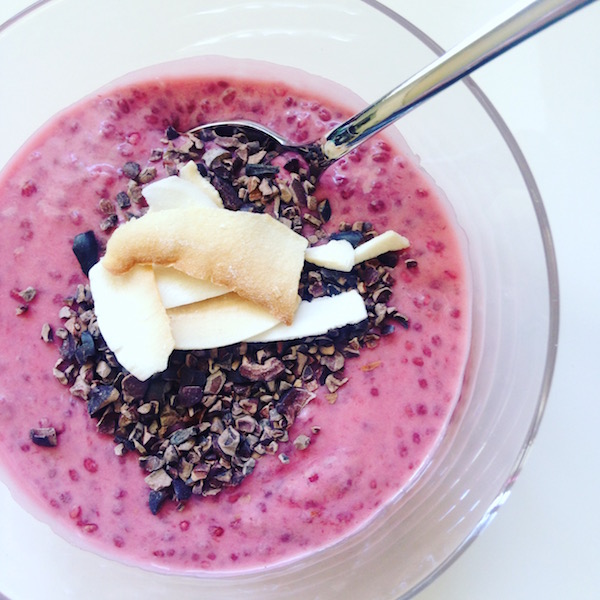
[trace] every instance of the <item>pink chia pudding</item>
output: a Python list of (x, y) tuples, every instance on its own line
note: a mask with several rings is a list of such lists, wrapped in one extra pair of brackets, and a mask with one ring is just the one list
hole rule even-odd
[[(74, 311), (73, 299), (88, 282), (72, 249), (75, 235), (92, 230), (102, 251), (115, 226), (144, 212), (143, 185), (172, 173), (178, 156), (188, 156), (190, 138), (179, 134), (201, 123), (238, 118), (260, 121), (299, 143), (316, 139), (354, 112), (357, 106), (346, 106), (344, 92), (332, 86), (327, 93), (309, 75), (299, 84), (297, 72), (281, 70), (274, 79), (205, 74), (200, 69), (187, 75), (135, 77), (87, 97), (52, 119), (26, 143), (0, 175), (0, 298), (0, 466), (10, 489), (58, 532), (79, 545), (119, 561), (173, 573), (244, 571), (278, 564), (324, 548), (351, 535), (418, 477), (442, 436), (459, 396), (470, 340), (470, 286), (461, 235), (438, 189), (394, 136), (377, 136), (329, 168), (312, 188), (304, 186), (318, 222), (302, 221), (302, 232), (316, 243), (333, 234), (357, 232), (370, 235), (392, 229), (410, 239), (410, 247), (385, 260), (386, 305), (392, 317), (365, 336), (354, 354), (348, 356), (333, 388), (325, 383), (325, 374), (338, 372), (332, 367), (313, 381), (310, 401), (301, 407), (277, 442), (255, 455), (251, 474), (224, 483), (215, 493), (170, 492), (169, 498), (154, 494), (155, 507), (150, 506), (147, 478), (151, 467), (139, 447), (115, 434), (116, 420), (92, 418), (86, 399), (72, 389), (73, 381), (56, 370), (66, 343), (59, 334)], [(267, 211), (298, 165), (278, 157), (278, 172), (255, 170), (255, 185), (268, 181), (251, 197), (254, 208), (263, 200)], [(193, 408), (186, 407), (184, 420), (171, 423), (166, 436), (194, 425)], [(57, 440), (36, 440), (32, 432), (55, 431)], [(215, 141), (207, 143), (191, 157), (200, 163)], [(211, 352), (194, 358), (194, 366), (206, 365)], [(174, 478), (179, 464), (172, 462), (165, 467)], [(274, 347), (280, 354), (289, 353), (289, 345)], [(242, 196), (253, 186), (247, 179)], [(249, 387), (238, 379), (233, 386)]]

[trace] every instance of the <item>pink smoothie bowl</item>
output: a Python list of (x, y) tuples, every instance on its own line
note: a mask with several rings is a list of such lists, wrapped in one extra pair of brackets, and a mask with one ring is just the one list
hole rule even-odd
[[(35, 577), (45, 582), (45, 598), (86, 597), (91, 600), (126, 596), (148, 600), (169, 597), (181, 599), (218, 598), (290, 600), (295, 598), (396, 600), (412, 598), (454, 562), (490, 522), (508, 497), (536, 434), (543, 413), (554, 366), (558, 328), (558, 283), (552, 241), (543, 205), (533, 177), (516, 142), (493, 106), (473, 81), (467, 78), (403, 118), (396, 126), (426, 172), (443, 191), (464, 237), (473, 297), (471, 346), (460, 397), (444, 435), (419, 476), (355, 534), (321, 551), (259, 571), (188, 577), (144, 570), (101, 557), (67, 541), (29, 514), (30, 506), (15, 493), (14, 505), (0, 513), (0, 534), (8, 540), (6, 572), (24, 573), (36, 556)], [(84, 2), (80, 0), (45, 0), (0, 28), (0, 81), (12, 83), (1, 88), (0, 169), (39, 126), (65, 107), (125, 74), (159, 63), (206, 55), (264, 61), (297, 68), (345, 86), (368, 104), (442, 54), (440, 48), (425, 34), (400, 15), (371, 0), (325, 3), (314, 0), (253, 2), (186, 0), (169, 4), (160, 0)], [(25, 599), (26, 587), (15, 583), (13, 600)]]

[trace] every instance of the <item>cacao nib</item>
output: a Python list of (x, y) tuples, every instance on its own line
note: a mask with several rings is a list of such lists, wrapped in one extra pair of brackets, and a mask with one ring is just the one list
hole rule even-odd
[(89, 394), (87, 404), (88, 412), (90, 416), (94, 416), (103, 408), (116, 401), (119, 397), (119, 393), (117, 389), (110, 385), (98, 385), (91, 388)]
[(188, 486), (185, 482), (178, 478), (173, 480), (173, 490), (175, 499), (180, 502), (188, 500), (192, 495), (192, 488)]
[(342, 231), (331, 234), (331, 239), (336, 240), (344, 240), (349, 242), (355, 249), (363, 240), (363, 236), (362, 232), (350, 230), (351, 231)]
[(298, 158), (291, 158), (284, 166), (284, 167), (288, 172), (293, 173), (299, 173), (300, 169), (300, 162)]
[(196, 163), (196, 165), (201, 176), (204, 177), (208, 177), (209, 175), (208, 171), (206, 167), (203, 163)]
[(166, 130), (165, 134), (168, 140), (174, 140), (181, 136), (180, 135), (178, 131), (173, 127), (172, 126), (168, 126)]
[(137, 162), (129, 161), (123, 165), (122, 170), (124, 175), (131, 180), (136, 180), (139, 176), (141, 172), (141, 166)]
[(75, 357), (78, 363), (82, 365), (95, 355), (96, 351), (93, 336), (87, 331), (83, 331), (80, 336), (80, 342), (75, 351)]
[(174, 445), (174, 446), (178, 446), (182, 444), (198, 434), (198, 428), (194, 426), (188, 428), (179, 430), (172, 434), (170, 438), (170, 443)]
[(302, 388), (293, 387), (283, 394), (276, 406), (278, 412), (284, 416), (290, 425), (294, 422), (297, 415), (303, 407), (311, 401), (316, 395)]
[(260, 163), (258, 164), (247, 164), (245, 168), (245, 172), (247, 176), (268, 177), (272, 177), (276, 175), (279, 171), (279, 167), (275, 165), (265, 164)]
[(152, 490), (149, 492), (148, 503), (152, 514), (157, 515), (168, 496), (168, 493), (164, 490)]
[(378, 258), (380, 263), (388, 267), (392, 268), (396, 267), (399, 261), (399, 257), (398, 252), (392, 251), (386, 253), (379, 256)]
[(381, 334), (385, 336), (392, 334), (395, 330), (395, 328), (393, 324), (385, 324), (381, 329)]
[(40, 336), (43, 341), (47, 343), (53, 342), (54, 338), (54, 331), (52, 327), (47, 323), (44, 323), (41, 330)]
[(239, 369), (241, 375), (252, 381), (270, 381), (276, 378), (285, 370), (285, 366), (282, 361), (275, 357), (270, 357), (264, 364), (256, 363), (246, 360), (243, 361)]
[(129, 208), (131, 205), (131, 200), (127, 193), (123, 191), (121, 191), (117, 193), (116, 198), (117, 205), (122, 209)]
[(201, 403), (203, 395), (203, 387), (196, 385), (188, 385), (180, 388), (177, 398), (178, 402), (181, 406), (188, 407), (193, 407)]
[(28, 287), (16, 293), (18, 297), (19, 297), (27, 304), (31, 303), (35, 298), (37, 293), (36, 289), (29, 285)]
[(134, 376), (128, 373), (123, 379), (121, 384), (123, 392), (127, 394), (133, 398), (143, 398), (149, 385), (149, 381), (145, 381), (143, 382), (139, 380)]
[(292, 180), (291, 187), (292, 192), (295, 198), (297, 204), (302, 205), (306, 205), (307, 195), (305, 190), (300, 179), (296, 178)]
[(53, 447), (57, 446), (57, 433), (54, 427), (46, 427), (44, 428), (34, 428), (30, 430), (30, 438), (33, 443), (39, 446), (44, 447)]
[(213, 185), (218, 192), (222, 199), (224, 207), (229, 210), (238, 210), (242, 207), (242, 202), (232, 184), (216, 176), (212, 181)]
[(410, 325), (409, 319), (405, 316), (401, 314), (397, 313), (393, 315), (392, 314), (392, 318), (398, 322), (404, 329), (408, 329)]
[(62, 358), (66, 360), (70, 360), (74, 358), (76, 353), (77, 345), (76, 341), (72, 334), (67, 332), (67, 334), (62, 343), (60, 349), (60, 354)]
[(106, 217), (100, 224), (100, 229), (103, 231), (107, 231), (115, 228), (118, 224), (118, 217), (116, 214), (112, 214)]
[(74, 239), (72, 248), (83, 272), (86, 276), (89, 274), (89, 270), (99, 261), (99, 248), (97, 240), (93, 231), (90, 230), (76, 235)]
[(318, 211), (323, 222), (326, 223), (330, 220), (332, 213), (330, 204), (328, 199), (324, 199), (318, 206)]

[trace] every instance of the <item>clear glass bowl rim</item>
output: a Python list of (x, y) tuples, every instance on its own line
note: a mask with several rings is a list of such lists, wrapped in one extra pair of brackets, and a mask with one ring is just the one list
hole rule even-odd
[[(531, 447), (535, 439), (547, 404), (556, 362), (559, 333), (559, 316), (560, 312), (558, 267), (551, 230), (544, 204), (534, 176), (518, 143), (505, 121), (484, 92), (470, 76), (466, 76), (462, 81), (479, 103), (494, 124), (512, 155), (527, 189), (537, 220), (542, 240), (546, 263), (549, 298), (549, 318), (545, 368), (538, 396), (537, 406), (527, 434), (509, 475), (477, 525), (456, 549), (425, 578), (399, 600), (407, 600), (415, 596), (437, 578), (461, 556), (493, 519), (499, 509), (506, 501), (522, 469)], [(446, 51), (423, 31), (386, 5), (376, 0), (360, 0), (366, 4), (381, 12), (410, 32), (439, 57)]]
[[(437, 578), (460, 557), (492, 520), (501, 506), (505, 503), (522, 469), (538, 431), (547, 404), (556, 362), (559, 333), (559, 281), (556, 256), (549, 222), (540, 192), (534, 176), (518, 143), (505, 121), (484, 92), (470, 76), (466, 76), (462, 81), (487, 114), (503, 139), (515, 162), (528, 192), (540, 231), (545, 256), (549, 303), (548, 337), (546, 347), (545, 367), (538, 395), (536, 408), (526, 436), (508, 477), (497, 493), (494, 499), (478, 523), (456, 549), (418, 584), (403, 595), (399, 600), (407, 600), (415, 596)], [(440, 56), (446, 51), (422, 30), (387, 5), (377, 0), (359, 0), (397, 23), (414, 36), (436, 55)], [(35, 11), (48, 4), (55, 3), (59, 0), (37, 0), (0, 25), (0, 34)]]

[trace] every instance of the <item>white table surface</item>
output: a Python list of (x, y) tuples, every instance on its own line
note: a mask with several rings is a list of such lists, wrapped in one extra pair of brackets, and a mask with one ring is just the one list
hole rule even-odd
[[(416, 600), (518, 600), (536, 598), (548, 600), (597, 600), (600, 596), (600, 453), (596, 439), (600, 420), (600, 372), (597, 347), (600, 337), (600, 115), (600, 3), (596, 2), (485, 66), (473, 76), (506, 121), (525, 154), (544, 199), (556, 246), (561, 288), (561, 328), (557, 364), (548, 406), (535, 444), (508, 501), (494, 521), (449, 570), (419, 595)], [(460, 0), (455, 2), (400, 0), (388, 0), (384, 3), (397, 10), (444, 47), (450, 47), (498, 13), (512, 6), (512, 0)], [(4, 0), (0, 1), (0, 24), (30, 4), (29, 0)], [(29, 600), (43, 591), (43, 583), (31, 583), (30, 594), (13, 600)], [(0, 511), (12, 501), (6, 489), (0, 485)], [(7, 593), (0, 578), (0, 592)]]

